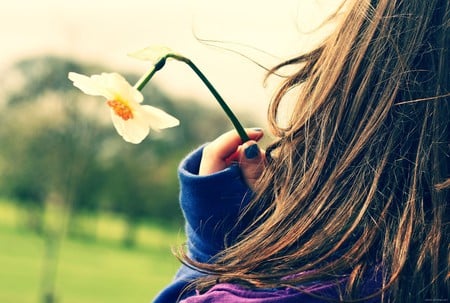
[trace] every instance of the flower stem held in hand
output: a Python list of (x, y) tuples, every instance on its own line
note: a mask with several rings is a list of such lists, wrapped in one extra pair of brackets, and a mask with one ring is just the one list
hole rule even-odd
[(158, 61), (150, 71), (135, 84), (135, 89), (142, 90), (155, 73), (164, 67), (167, 58), (172, 58), (178, 61), (183, 62), (189, 66), (193, 70), (206, 86), (213, 95), (228, 117), (232, 123), (239, 135), (243, 143), (249, 141), (249, 138), (244, 129), (237, 118), (224, 100), (214, 87), (206, 77), (194, 63), (189, 59), (183, 56), (176, 54), (169, 53)]

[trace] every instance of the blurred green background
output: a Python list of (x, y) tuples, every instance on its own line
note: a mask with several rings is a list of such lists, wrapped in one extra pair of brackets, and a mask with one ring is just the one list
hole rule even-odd
[[(181, 246), (184, 240), (182, 216), (178, 206), (177, 165), (190, 150), (232, 128), (225, 116), (212, 101), (208, 107), (192, 100), (172, 100), (150, 83), (144, 90), (145, 103), (159, 107), (180, 119), (181, 126), (159, 132), (151, 131), (150, 136), (140, 145), (127, 144), (118, 136), (110, 121), (109, 112), (102, 99), (86, 96), (73, 86), (67, 78), (69, 70), (90, 75), (107, 70), (104, 66), (82, 63), (59, 57), (46, 56), (26, 59), (13, 64), (0, 75), (0, 203), (0, 303), (29, 303), (149, 302), (171, 280), (179, 265), (170, 249)], [(124, 74), (132, 84), (140, 75)], [(246, 125), (253, 125), (250, 120), (241, 117)]]

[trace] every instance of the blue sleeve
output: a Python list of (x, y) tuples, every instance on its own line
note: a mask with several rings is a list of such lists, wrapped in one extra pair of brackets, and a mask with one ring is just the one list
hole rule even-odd
[[(252, 192), (246, 184), (237, 165), (233, 165), (219, 172), (205, 176), (199, 176), (198, 173), (203, 150), (203, 146), (189, 154), (181, 163), (178, 172), (180, 184), (180, 204), (186, 223), (186, 230), (188, 255), (195, 260), (201, 262), (211, 262), (216, 254), (223, 250), (226, 246), (231, 244), (249, 223), (244, 221), (238, 221), (239, 214), (249, 202), (252, 196)], [(166, 287), (156, 298), (153, 302), (158, 303), (163, 302), (167, 303), (176, 302), (180, 299), (194, 294), (194, 290), (185, 291), (186, 286), (194, 279), (202, 274), (183, 265), (179, 270), (171, 284)]]
[(232, 243), (245, 226), (245, 221), (237, 225), (239, 215), (251, 199), (252, 193), (246, 184), (237, 165), (233, 165), (223, 170), (207, 176), (199, 176), (198, 171), (203, 148), (199, 148), (187, 157), (179, 167), (180, 189), (180, 203), (186, 222), (186, 231), (190, 256), (199, 262), (209, 262), (213, 256)]

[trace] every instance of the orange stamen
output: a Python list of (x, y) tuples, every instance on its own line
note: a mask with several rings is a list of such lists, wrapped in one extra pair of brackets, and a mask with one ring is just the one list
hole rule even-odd
[(120, 101), (114, 100), (108, 100), (107, 103), (107, 105), (111, 107), (114, 110), (115, 114), (122, 118), (125, 121), (133, 118), (133, 113), (130, 107), (125, 103)]

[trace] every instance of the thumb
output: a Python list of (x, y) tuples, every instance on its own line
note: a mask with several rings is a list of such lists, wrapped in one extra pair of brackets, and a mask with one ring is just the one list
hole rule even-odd
[(259, 148), (255, 141), (249, 141), (242, 145), (239, 151), (239, 165), (245, 180), (250, 188), (254, 188), (255, 183), (260, 177), (265, 166), (265, 155), (263, 150)]

